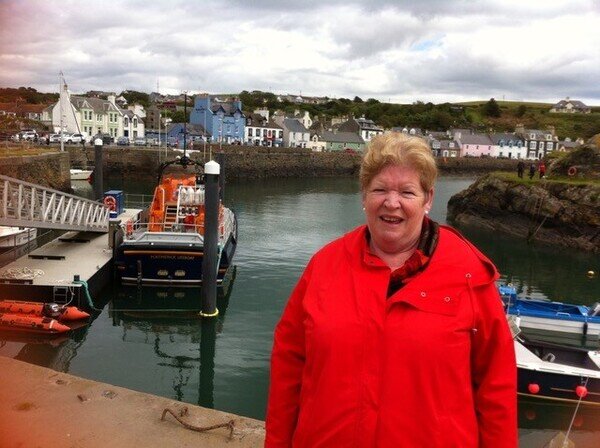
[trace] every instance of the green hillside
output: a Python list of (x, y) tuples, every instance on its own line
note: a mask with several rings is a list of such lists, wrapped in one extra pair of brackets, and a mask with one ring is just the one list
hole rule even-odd
[(554, 126), (557, 134), (562, 139), (567, 137), (574, 139), (581, 137), (587, 139), (600, 132), (600, 107), (592, 108), (592, 113), (584, 115), (574, 114), (557, 114), (549, 112), (552, 104), (548, 103), (535, 103), (507, 101), (497, 101), (498, 111), (497, 116), (491, 115), (487, 107), (490, 101), (476, 101), (460, 103), (448, 103), (438, 104), (418, 102), (411, 104), (382, 103), (374, 99), (364, 100), (356, 96), (353, 100), (344, 98), (330, 100), (323, 104), (300, 104), (288, 102), (278, 102), (274, 94), (266, 92), (251, 92), (243, 91), (240, 95), (246, 112), (258, 107), (267, 107), (272, 111), (282, 109), (291, 114), (294, 110), (309, 111), (312, 117), (330, 118), (343, 115), (366, 116), (385, 128), (404, 126), (415, 127), (431, 131), (444, 131), (450, 128), (472, 128), (481, 132), (513, 132), (519, 123), (530, 129), (545, 129), (549, 126)]

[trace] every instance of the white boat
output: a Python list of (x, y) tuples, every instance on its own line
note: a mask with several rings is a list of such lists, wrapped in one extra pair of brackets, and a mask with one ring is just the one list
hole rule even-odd
[(600, 334), (600, 303), (597, 302), (590, 306), (551, 301), (519, 298), (514, 287), (510, 286), (499, 286), (499, 292), (504, 302), (507, 314), (514, 316), (519, 320), (519, 327), (547, 332), (569, 334), (579, 337), (583, 336), (599, 338)]
[(70, 179), (73, 180), (88, 180), (92, 174), (92, 170), (80, 169), (70, 169)]
[(37, 237), (37, 228), (9, 227), (0, 226), (0, 248), (7, 249), (24, 245), (33, 240)]

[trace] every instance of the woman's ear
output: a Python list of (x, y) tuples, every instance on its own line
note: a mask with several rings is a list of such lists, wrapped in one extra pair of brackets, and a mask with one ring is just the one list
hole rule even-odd
[(434, 196), (434, 188), (432, 187), (427, 194), (424, 206), (427, 211), (431, 210), (433, 202)]

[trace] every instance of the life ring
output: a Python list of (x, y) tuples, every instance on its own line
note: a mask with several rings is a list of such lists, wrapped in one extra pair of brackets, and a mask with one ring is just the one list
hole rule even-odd
[(110, 211), (116, 211), (116, 198), (112, 196), (106, 196), (103, 201), (104, 205), (108, 207)]
[(576, 167), (572, 166), (568, 169), (567, 174), (570, 176), (574, 176), (577, 172), (577, 171)]

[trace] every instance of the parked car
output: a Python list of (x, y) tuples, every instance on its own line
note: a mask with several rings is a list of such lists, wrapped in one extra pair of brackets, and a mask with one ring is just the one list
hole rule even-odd
[(72, 134), (67, 141), (69, 143), (81, 143), (85, 142), (85, 137), (81, 134)]
[(21, 140), (32, 141), (34, 141), (38, 139), (38, 136), (36, 132), (34, 131), (26, 131), (21, 133)]
[(159, 146), (159, 142), (158, 138), (147, 138), (146, 140), (146, 144), (150, 146)]
[(51, 134), (49, 137), (50, 143), (60, 143), (61, 139), (61, 135), (59, 134)]
[(124, 136), (117, 138), (116, 144), (122, 146), (126, 146), (130, 144), (129, 138)]
[(136, 146), (146, 146), (146, 139), (143, 137), (137, 137), (136, 139), (135, 137), (134, 144)]

